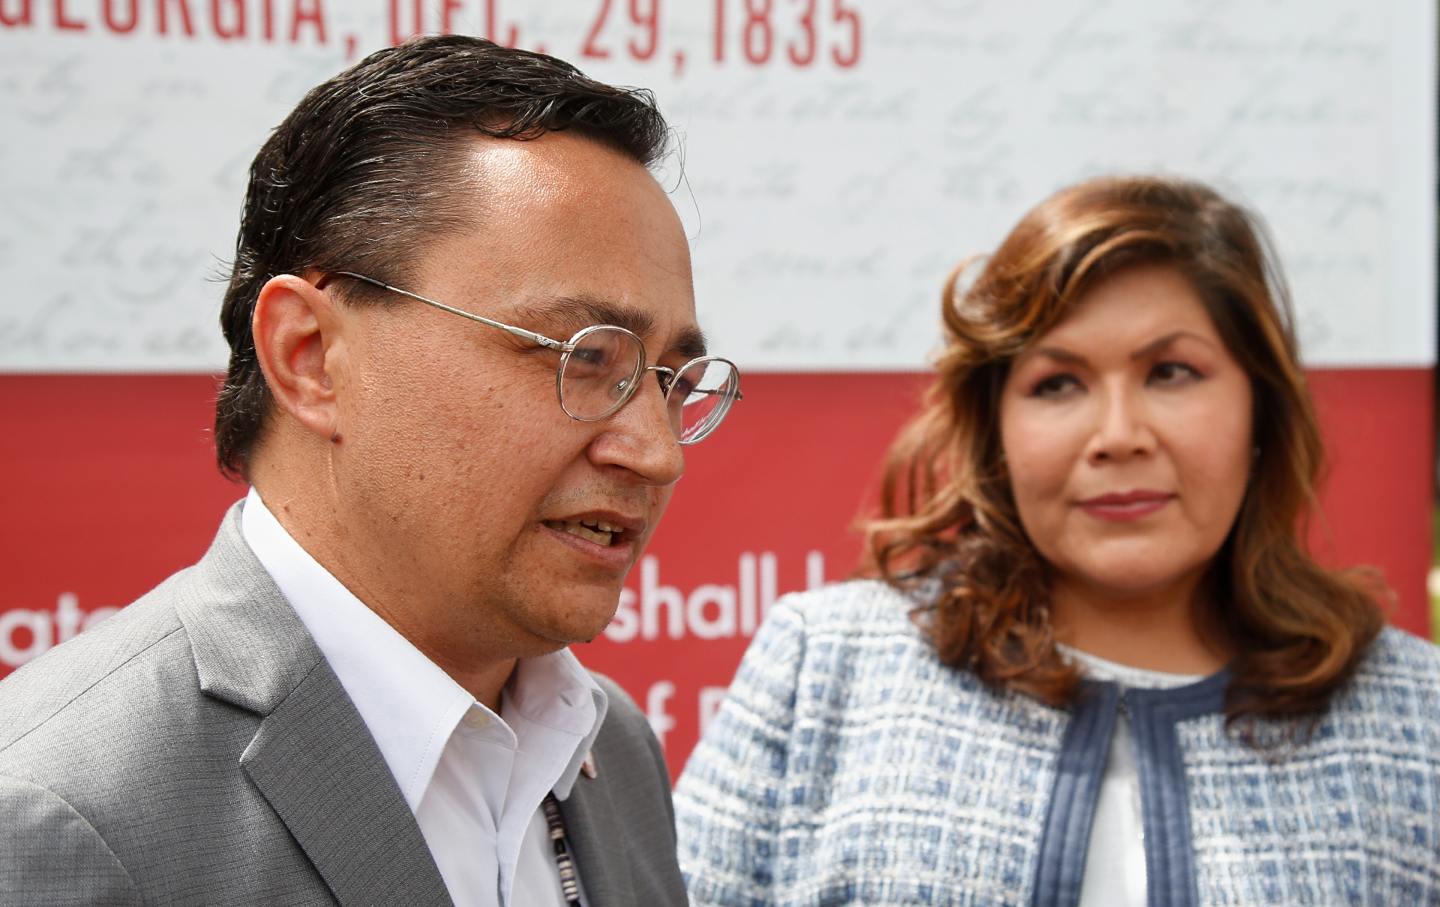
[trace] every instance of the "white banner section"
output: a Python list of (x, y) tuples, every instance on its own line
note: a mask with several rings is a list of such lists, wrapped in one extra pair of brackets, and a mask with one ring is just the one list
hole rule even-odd
[(843, 371), (922, 368), (938, 340), (938, 287), (957, 260), (993, 247), (1024, 210), (1061, 185), (1099, 172), (1167, 172), (1204, 178), (1259, 211), (1272, 227), (1294, 290), (1306, 359), (1311, 366), (1429, 366), (1435, 359), (1435, 3), (1418, 0), (1031, 0), (1022, 4), (997, 0), (444, 0), (0, 0), (0, 370), (16, 372), (192, 372), (224, 368), (216, 316), (250, 157), (305, 90), (372, 50), (424, 30), (482, 35), (564, 57), (600, 79), (652, 88), (676, 131), (676, 151), (660, 173), (692, 235), (701, 316), (715, 346), (750, 370)]

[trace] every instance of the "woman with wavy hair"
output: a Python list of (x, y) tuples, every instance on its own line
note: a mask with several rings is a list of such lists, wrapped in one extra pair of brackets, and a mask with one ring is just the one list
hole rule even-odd
[(1314, 506), (1323, 448), (1300, 363), (1283, 282), (1255, 219), (1202, 184), (1166, 178), (1105, 178), (1067, 187), (1029, 212), (982, 266), (956, 269), (942, 295), (947, 341), (926, 406), (895, 443), (887, 463), (881, 516), (868, 525), (871, 578), (786, 597), (775, 605), (746, 655), (726, 701), (686, 767), (675, 795), (683, 865), (694, 904), (876, 904), (1123, 905), (1440, 903), (1440, 655), (1432, 645), (1384, 625), (1371, 573), (1326, 571), (1306, 553), (1304, 519)]

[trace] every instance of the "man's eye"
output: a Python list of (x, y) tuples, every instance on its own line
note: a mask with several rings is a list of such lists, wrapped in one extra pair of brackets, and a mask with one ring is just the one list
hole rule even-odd
[(595, 346), (591, 347), (577, 347), (569, 355), (569, 365), (577, 368), (601, 370), (607, 367), (613, 359), (612, 352), (609, 348), (602, 346)]

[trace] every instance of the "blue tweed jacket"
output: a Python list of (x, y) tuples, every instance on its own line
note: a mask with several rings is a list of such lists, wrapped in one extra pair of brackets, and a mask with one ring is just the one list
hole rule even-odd
[(786, 597), (776, 604), (743, 660), (730, 694), (684, 771), (675, 794), (681, 863), (694, 904), (753, 905), (845, 904), (1060, 905), (1076, 903), (1098, 784), (1117, 708), (1129, 709), (1139, 759), (1150, 904), (1156, 905), (1440, 904), (1440, 649), (1397, 630), (1386, 629), (1308, 739), (1258, 751), (1224, 732), (1224, 672), (1178, 690), (1127, 690), (1094, 682), (1074, 709), (1053, 709), (1022, 695), (990, 692), (971, 674), (944, 666), (907, 616), (914, 602), (878, 582), (856, 582)]

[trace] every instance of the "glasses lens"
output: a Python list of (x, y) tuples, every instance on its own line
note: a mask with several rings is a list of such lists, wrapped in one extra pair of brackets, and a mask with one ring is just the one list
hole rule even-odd
[(632, 395), (641, 374), (643, 349), (638, 338), (626, 330), (610, 326), (597, 326), (585, 330), (572, 339), (575, 348), (565, 356), (561, 367), (559, 388), (562, 406), (569, 415), (579, 420), (598, 420), (606, 417), (620, 408)]
[(728, 361), (721, 359), (697, 359), (688, 364), (677, 374), (668, 399), (678, 438), (682, 444), (693, 443), (702, 439), (715, 429), (725, 416), (738, 393), (738, 372)]

